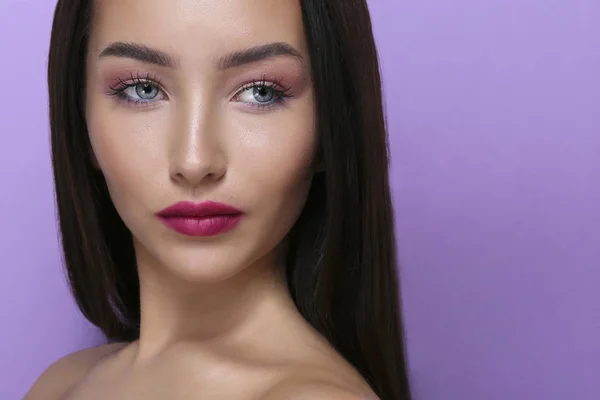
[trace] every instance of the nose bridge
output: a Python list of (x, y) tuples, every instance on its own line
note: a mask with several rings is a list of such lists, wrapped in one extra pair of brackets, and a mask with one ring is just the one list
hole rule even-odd
[(180, 103), (175, 113), (174, 129), (172, 133), (171, 176), (177, 181), (195, 185), (206, 179), (218, 179), (224, 172), (225, 164), (224, 153), (218, 135), (217, 118), (213, 109), (209, 103), (198, 98)]

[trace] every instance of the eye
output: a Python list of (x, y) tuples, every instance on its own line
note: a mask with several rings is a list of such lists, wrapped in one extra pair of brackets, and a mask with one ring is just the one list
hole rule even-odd
[(144, 105), (148, 103), (154, 103), (157, 101), (163, 100), (166, 96), (159, 83), (150, 77), (146, 77), (142, 78), (137, 76), (132, 76), (126, 80), (119, 79), (115, 86), (110, 88), (110, 92), (109, 94), (117, 97), (119, 101), (141, 105)]
[(150, 83), (139, 83), (134, 86), (130, 86), (123, 91), (128, 94), (131, 98), (137, 96), (143, 100), (153, 100), (160, 94), (160, 90), (157, 86)]
[(137, 83), (131, 83), (127, 84), (123, 87), (115, 94), (122, 100), (135, 103), (151, 103), (161, 99), (162, 89), (156, 84), (149, 82), (141, 82)]
[(238, 96), (239, 101), (247, 103), (252, 103), (254, 102), (262, 104), (269, 103), (273, 101), (277, 96), (276, 90), (272, 88), (265, 85), (258, 85), (253, 87), (248, 88), (242, 91)]
[(287, 98), (291, 97), (288, 93), (289, 89), (279, 88), (279, 84), (264, 81), (250, 83), (241, 88), (234, 97), (233, 101), (244, 103), (251, 107), (266, 108), (275, 106)]

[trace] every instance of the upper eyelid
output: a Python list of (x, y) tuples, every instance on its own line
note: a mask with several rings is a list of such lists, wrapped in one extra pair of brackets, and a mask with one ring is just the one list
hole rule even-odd
[(285, 93), (288, 89), (284, 88), (281, 84), (277, 84), (276, 82), (268, 81), (255, 81), (244, 84), (235, 92), (236, 95), (245, 90), (247, 90), (256, 87), (264, 86), (268, 87), (277, 92), (280, 92)]
[[(156, 86), (166, 94), (169, 94), (161, 82), (157, 78), (134, 77), (124, 79), (119, 77), (116, 82), (116, 83), (110, 86), (110, 89), (114, 91), (122, 91), (130, 87), (145, 83), (149, 83)], [(238, 88), (234, 93), (234, 96), (245, 90), (259, 86), (266, 86), (276, 91), (284, 93), (291, 89), (283, 86), (280, 81), (278, 81), (267, 79), (259, 79), (245, 83)]]
[(115, 81), (111, 86), (111, 88), (115, 86), (121, 86), (123, 87), (134, 86), (141, 83), (150, 83), (160, 87), (162, 89), (164, 89), (163, 85), (158, 78), (132, 76), (127, 78), (123, 78), (119, 77)]

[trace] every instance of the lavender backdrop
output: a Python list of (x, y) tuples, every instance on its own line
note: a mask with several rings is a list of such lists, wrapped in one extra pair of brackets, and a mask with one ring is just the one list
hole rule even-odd
[[(411, 373), (417, 400), (598, 400), (600, 396), (600, 178), (600, 1), (590, 0), (370, 0), (384, 74), (393, 160), (393, 180)], [(54, 0), (0, 0), (0, 234), (0, 399), (20, 399), (34, 380), (51, 361), (73, 350), (100, 343), (100, 335), (80, 317), (68, 293), (60, 266), (52, 190), (46, 109), (45, 61)]]

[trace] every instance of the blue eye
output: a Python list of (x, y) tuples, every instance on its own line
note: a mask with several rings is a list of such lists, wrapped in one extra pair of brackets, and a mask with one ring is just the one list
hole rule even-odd
[(237, 93), (234, 98), (235, 101), (247, 104), (252, 107), (265, 108), (274, 106), (291, 96), (287, 93), (289, 89), (277, 89), (277, 84), (270, 83), (264, 81), (258, 82), (254, 82), (243, 87)]
[[(132, 75), (130, 78), (125, 80), (119, 79), (114, 87), (110, 87), (110, 95), (117, 97), (119, 101), (135, 105), (143, 105), (152, 104), (165, 99), (166, 95), (157, 79), (150, 76), (142, 77)], [(265, 109), (273, 107), (292, 96), (287, 92), (292, 88), (283, 88), (278, 82), (268, 82), (264, 79), (261, 81), (256, 81), (244, 86), (238, 91), (234, 97), (234, 101), (246, 104), (251, 107)]]
[(138, 84), (132, 87), (126, 88), (125, 92), (130, 89), (134, 89), (135, 94), (142, 100), (152, 100), (156, 98), (160, 93), (160, 89), (156, 86), (149, 83), (144, 83), (142, 84)]
[(273, 88), (265, 86), (256, 86), (245, 89), (237, 95), (238, 100), (247, 103), (253, 103), (264, 104), (273, 102), (274, 98), (276, 100), (279, 96)]
[(141, 77), (132, 76), (127, 80), (123, 80), (119, 79), (116, 85), (110, 88), (111, 92), (109, 94), (115, 96), (120, 100), (128, 103), (143, 104), (152, 103), (164, 99), (165, 95), (158, 82), (150, 77), (141, 78)]

